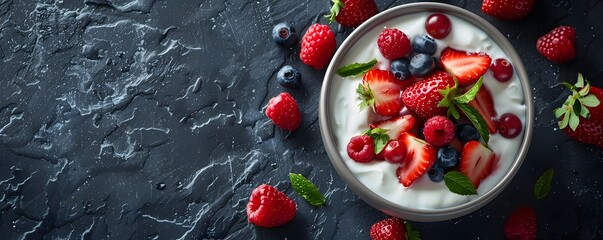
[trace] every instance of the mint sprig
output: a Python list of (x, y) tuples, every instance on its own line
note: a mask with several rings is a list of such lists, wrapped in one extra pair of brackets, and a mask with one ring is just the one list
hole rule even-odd
[(367, 135), (373, 139), (374, 145), (374, 150), (375, 154), (379, 154), (386, 146), (389, 140), (390, 139), (388, 134), (387, 133), (388, 129), (374, 128), (375, 129), (370, 129), (365, 131), (363, 134)]
[(355, 76), (361, 75), (366, 73), (371, 69), (378, 63), (377, 59), (373, 59), (370, 61), (365, 63), (361, 63), (357, 62), (344, 66), (338, 69), (336, 73), (340, 76), (342, 77)]
[(289, 176), (290, 180), (295, 191), (301, 196), (309, 203), (313, 206), (317, 207), (323, 205), (326, 201), (325, 197), (320, 192), (316, 186), (302, 175), (300, 174), (290, 173)]
[(538, 199), (542, 199), (546, 197), (550, 191), (554, 174), (554, 169), (550, 168), (541, 175), (537, 180), (534, 186), (534, 194), (537, 200)]
[(444, 175), (444, 182), (445, 184), (451, 192), (461, 195), (476, 195), (477, 191), (475, 187), (465, 175), (458, 171), (450, 171)]

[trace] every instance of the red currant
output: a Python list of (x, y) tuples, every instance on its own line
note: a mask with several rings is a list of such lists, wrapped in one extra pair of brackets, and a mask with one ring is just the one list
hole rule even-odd
[(350, 141), (347, 146), (347, 152), (349, 157), (353, 160), (357, 162), (368, 162), (372, 160), (374, 156), (374, 144), (373, 140), (370, 136), (366, 135), (360, 135), (358, 136), (352, 137)]
[(426, 29), (429, 35), (437, 39), (442, 39), (446, 37), (450, 32), (451, 28), (451, 24), (450, 19), (446, 16), (442, 14), (438, 13), (429, 16), (426, 21), (425, 24)]
[(519, 135), (522, 129), (522, 124), (520, 119), (515, 115), (511, 113), (504, 113), (498, 120), (498, 131), (503, 137), (508, 138), (513, 138)]
[(491, 71), (494, 78), (501, 82), (507, 82), (513, 75), (513, 66), (508, 60), (501, 58), (494, 60), (490, 68)]
[(388, 142), (387, 146), (385, 147), (383, 151), (383, 155), (386, 161), (393, 163), (401, 163), (404, 159), (406, 157), (407, 151), (406, 147), (402, 141), (398, 140), (393, 140)]

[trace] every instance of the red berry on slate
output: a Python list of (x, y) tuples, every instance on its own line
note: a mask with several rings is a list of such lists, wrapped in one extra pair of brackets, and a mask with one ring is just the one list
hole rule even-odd
[(308, 29), (302, 38), (300, 56), (300, 58), (304, 64), (311, 66), (316, 69), (320, 70), (327, 66), (335, 52), (336, 48), (336, 41), (334, 33), (330, 30), (329, 26), (316, 23)]
[(293, 131), (297, 129), (301, 122), (301, 114), (297, 104), (291, 95), (286, 92), (284, 92), (273, 98), (270, 99), (267, 107), (265, 113), (268, 118), (272, 120), (275, 125), (281, 128), (289, 131)]
[(373, 140), (370, 136), (366, 135), (361, 135), (352, 137), (350, 141), (347, 146), (347, 152), (349, 157), (354, 161), (363, 163), (371, 161), (374, 157), (375, 153), (374, 152), (374, 144)]
[(387, 218), (376, 223), (371, 226), (370, 231), (370, 236), (371, 240), (407, 240), (406, 231), (406, 227), (404, 223), (401, 219), (397, 218)]
[(398, 140), (390, 140), (386, 146), (383, 150), (383, 155), (386, 161), (393, 163), (401, 163), (405, 158), (407, 154), (407, 151), (406, 147), (402, 141)]
[(484, 0), (481, 8), (484, 13), (500, 19), (507, 20), (518, 20), (524, 17), (529, 14), (532, 9), (534, 5), (535, 0)]
[(410, 40), (405, 33), (397, 29), (393, 28), (388, 28), (383, 31), (379, 36), (377, 41), (378, 47), (382, 55), (386, 58), (391, 60), (404, 57), (408, 55), (412, 50), (412, 48)]
[(246, 208), (246, 210), (248, 221), (257, 226), (264, 227), (276, 227), (284, 224), (290, 221), (295, 217), (297, 206), (295, 202), (286, 195), (270, 185), (263, 184), (253, 190)]
[(562, 26), (554, 29), (549, 32), (538, 39), (536, 45), (538, 52), (551, 61), (557, 63), (564, 63), (569, 61), (575, 58), (576, 54), (576, 50), (575, 46), (576, 36), (575, 29), (570, 26)]
[(442, 39), (446, 37), (450, 33), (451, 29), (451, 24), (450, 20), (446, 15), (438, 13), (428, 16), (428, 17), (425, 23), (425, 26), (428, 34), (434, 38), (438, 39)]
[(537, 231), (537, 220), (536, 213), (534, 209), (530, 207), (519, 207), (509, 216), (507, 218), (504, 225), (504, 233), (507, 239), (511, 239), (530, 240), (536, 239)]
[(498, 131), (503, 137), (508, 138), (513, 138), (517, 136), (521, 133), (522, 128), (522, 124), (520, 119), (515, 115), (511, 113), (506, 113), (502, 115), (501, 115), (499, 119), (498, 120)]
[(423, 131), (424, 136), (426, 141), (436, 147), (441, 147), (447, 145), (451, 143), (455, 136), (455, 126), (450, 119), (446, 118), (448, 117), (438, 115), (431, 118), (427, 120), (424, 126)]
[(507, 82), (513, 75), (513, 67), (511, 63), (507, 60), (502, 58), (498, 58), (500, 59), (495, 59), (490, 67), (490, 69), (494, 78), (501, 82)]

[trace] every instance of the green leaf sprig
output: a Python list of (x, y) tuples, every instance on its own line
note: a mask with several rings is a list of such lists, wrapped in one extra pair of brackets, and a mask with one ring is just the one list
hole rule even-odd
[(329, 15), (325, 15), (325, 17), (329, 19), (329, 24), (333, 23), (335, 21), (336, 17), (339, 13), (341, 9), (345, 7), (344, 3), (340, 0), (332, 0), (333, 4), (332, 8), (330, 9), (330, 13)]
[(317, 207), (322, 205), (327, 201), (323, 195), (314, 184), (302, 175), (294, 173), (290, 173), (289, 176), (290, 180), (295, 191), (301, 196), (309, 203), (313, 206)]
[(421, 240), (421, 237), (420, 232), (416, 231), (418, 230), (413, 229), (411, 224), (409, 221), (405, 221), (406, 232), (406, 236), (408, 240)]
[(367, 135), (373, 139), (374, 145), (374, 150), (375, 154), (379, 154), (385, 147), (390, 138), (388, 134), (387, 133), (388, 129), (375, 128), (373, 129), (369, 129), (362, 133), (366, 135)]
[(554, 114), (556, 118), (561, 119), (558, 123), (560, 129), (565, 129), (568, 125), (574, 132), (579, 125), (581, 117), (586, 119), (590, 118), (590, 114), (589, 107), (596, 107), (600, 104), (600, 100), (594, 95), (589, 93), (590, 89), (590, 85), (588, 81), (584, 79), (583, 75), (579, 72), (577, 81), (574, 86), (564, 81), (562, 84), (570, 89), (571, 93), (561, 107), (555, 109)]
[(551, 189), (552, 181), (554, 174), (554, 169), (550, 168), (541, 175), (537, 180), (534, 186), (534, 196), (538, 199), (542, 199), (546, 197), (550, 191)]
[(444, 182), (445, 184), (451, 192), (461, 195), (474, 195), (478, 194), (476, 188), (471, 182), (465, 175), (458, 171), (450, 171), (444, 175)]
[(336, 73), (340, 76), (342, 77), (355, 76), (361, 75), (366, 73), (371, 69), (378, 63), (377, 59), (373, 59), (368, 62), (364, 63), (362, 63), (356, 62), (342, 67), (338, 69)]

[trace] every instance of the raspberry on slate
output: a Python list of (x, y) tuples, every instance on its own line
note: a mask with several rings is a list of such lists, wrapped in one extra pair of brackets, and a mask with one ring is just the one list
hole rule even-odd
[(366, 135), (361, 135), (352, 137), (350, 141), (347, 146), (347, 152), (349, 157), (354, 161), (363, 163), (371, 161), (374, 157), (374, 144), (373, 140), (370, 136)]
[(538, 39), (536, 45), (537, 51), (549, 60), (558, 64), (567, 62), (575, 58), (576, 54), (575, 44), (576, 38), (575, 28), (568, 26), (562, 26), (554, 29), (549, 32)]
[(503, 20), (518, 20), (528, 15), (533, 7), (535, 0), (484, 0), (481, 8), (484, 13)]
[(536, 213), (534, 209), (530, 207), (525, 206), (517, 208), (510, 216), (507, 217), (504, 226), (504, 234), (507, 239), (512, 239), (531, 240), (536, 239), (537, 231), (537, 220)]
[(265, 113), (268, 118), (272, 120), (275, 125), (281, 128), (289, 131), (293, 131), (297, 129), (301, 122), (301, 114), (297, 104), (291, 95), (286, 92), (284, 92), (273, 98), (270, 99), (267, 107)]
[(327, 66), (335, 52), (336, 48), (336, 41), (334, 33), (331, 30), (328, 25), (324, 25), (316, 23), (308, 29), (302, 38), (300, 56), (302, 62), (318, 70), (320, 70)]
[(423, 129), (423, 133), (426, 141), (436, 147), (441, 147), (450, 144), (455, 136), (455, 126), (450, 119), (444, 116), (434, 116), (426, 121)]
[(397, 29), (393, 28), (388, 28), (383, 31), (379, 36), (377, 41), (378, 47), (382, 55), (386, 58), (391, 60), (404, 57), (411, 53), (412, 49), (410, 40), (405, 33)]
[(253, 190), (246, 208), (246, 210), (248, 221), (257, 226), (264, 227), (275, 227), (280, 226), (290, 221), (295, 217), (297, 206), (295, 202), (286, 195), (272, 186), (266, 184), (262, 184)]

